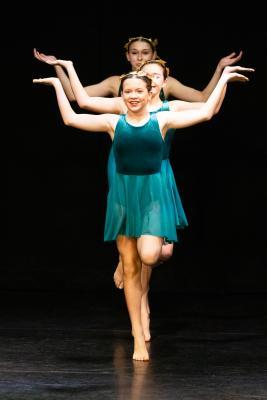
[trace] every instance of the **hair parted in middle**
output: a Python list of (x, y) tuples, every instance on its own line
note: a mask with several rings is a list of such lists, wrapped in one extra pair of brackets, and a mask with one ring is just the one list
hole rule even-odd
[(141, 71), (144, 66), (150, 64), (157, 64), (161, 66), (164, 72), (164, 77), (166, 80), (169, 75), (170, 71), (166, 64), (167, 64), (167, 62), (159, 58), (158, 58), (156, 59), (155, 59), (144, 61), (138, 69), (138, 71)]
[(135, 78), (143, 80), (146, 84), (148, 91), (150, 92), (152, 88), (152, 80), (144, 71), (140, 70), (136, 71), (132, 71), (128, 73), (124, 74), (123, 73), (120, 77), (121, 84), (120, 82), (120, 95), (123, 90), (123, 84), (125, 80)]
[(148, 43), (151, 47), (151, 49), (155, 52), (156, 52), (156, 48), (158, 44), (158, 40), (156, 37), (155, 39), (143, 37), (144, 36), (136, 36), (138, 37), (133, 37), (129, 38), (127, 43), (124, 44), (124, 49), (128, 52), (131, 44), (136, 41), (144, 41)]

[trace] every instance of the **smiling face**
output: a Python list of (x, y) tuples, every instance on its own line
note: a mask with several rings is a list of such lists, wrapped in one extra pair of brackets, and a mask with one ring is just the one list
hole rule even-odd
[(156, 53), (150, 44), (146, 41), (136, 40), (138, 41), (133, 41), (129, 46), (128, 50), (126, 54), (127, 59), (130, 63), (132, 67), (132, 70), (136, 70), (140, 67), (143, 62), (154, 59), (156, 57)]
[(122, 97), (129, 111), (136, 112), (141, 111), (145, 109), (149, 101), (151, 96), (151, 92), (149, 90), (148, 85), (145, 79), (142, 79), (135, 76), (130, 77), (125, 79), (122, 83)]

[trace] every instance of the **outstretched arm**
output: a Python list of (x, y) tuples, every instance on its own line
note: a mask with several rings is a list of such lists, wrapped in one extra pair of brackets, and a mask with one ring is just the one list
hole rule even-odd
[(109, 98), (105, 97), (95, 97), (89, 96), (83, 87), (81, 83), (74, 67), (72, 61), (61, 60), (57, 60), (52, 62), (65, 68), (68, 74), (70, 84), (77, 102), (80, 108), (86, 109), (90, 111), (101, 113), (112, 113), (119, 114), (126, 113), (127, 110), (124, 102), (122, 98), (120, 97)]
[[(60, 80), (70, 102), (71, 101), (76, 101), (76, 100), (69, 78), (64, 69), (57, 61), (58, 59), (53, 55), (47, 55), (38, 51), (34, 47), (33, 51), (34, 57), (40, 61), (50, 65), (53, 65), (57, 76)], [(88, 95), (93, 96), (117, 96), (119, 85), (119, 76), (112, 76), (97, 84), (85, 86), (84, 89)]]
[(70, 101), (76, 101), (74, 94), (71, 87), (69, 79), (62, 66), (56, 64), (57, 58), (53, 55), (47, 55), (36, 50), (38, 49), (34, 48), (33, 51), (34, 57), (40, 61), (50, 65), (53, 65), (55, 69), (56, 74), (60, 81), (69, 100)]
[(234, 52), (224, 57), (220, 60), (212, 77), (210, 81), (206, 87), (201, 91), (182, 84), (181, 82), (176, 79), (172, 77), (168, 77), (166, 86), (164, 90), (166, 97), (172, 96), (177, 99), (188, 101), (201, 102), (205, 102), (208, 98), (214, 89), (219, 80), (223, 70), (226, 66), (230, 66), (234, 64), (240, 60), (242, 56), (243, 52), (241, 50), (238, 55)]
[(60, 112), (65, 125), (77, 128), (82, 130), (94, 132), (105, 132), (109, 133), (112, 138), (113, 136), (114, 128), (118, 117), (110, 114), (93, 115), (87, 114), (78, 114), (74, 112), (66, 95), (59, 79), (54, 77), (52, 78), (33, 79), (33, 83), (38, 83), (50, 85), (54, 87)]
[[(227, 87), (227, 83), (235, 81), (247, 82), (249, 79), (241, 73), (248, 72), (253, 72), (255, 69), (238, 66), (227, 66), (224, 70), (215, 88), (206, 102), (199, 109), (195, 109), (186, 111), (172, 112), (163, 112), (163, 116), (160, 114), (158, 114), (158, 119), (163, 121), (163, 127), (165, 118), (167, 117), (167, 128), (182, 128), (186, 127), (202, 122), (210, 120), (213, 116), (219, 110), (224, 99)], [(162, 131), (165, 132), (166, 130), (166, 125)]]

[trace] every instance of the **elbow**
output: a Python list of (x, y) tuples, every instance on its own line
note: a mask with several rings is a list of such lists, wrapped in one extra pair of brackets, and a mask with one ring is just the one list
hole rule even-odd
[(69, 93), (67, 97), (68, 97), (68, 100), (72, 103), (74, 103), (76, 100), (75, 95), (74, 97), (73, 93)]
[(216, 113), (217, 112), (207, 111), (204, 116), (204, 120), (206, 121), (210, 121), (212, 118)]
[(88, 109), (88, 102), (84, 100), (81, 100), (77, 99), (77, 103), (80, 108), (83, 109)]
[(74, 125), (74, 119), (71, 117), (68, 117), (64, 118), (64, 124), (69, 127), (73, 127)]

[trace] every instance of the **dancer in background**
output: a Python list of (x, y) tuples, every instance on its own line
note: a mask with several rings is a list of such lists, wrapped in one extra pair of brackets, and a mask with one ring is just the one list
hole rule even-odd
[[(213, 76), (203, 90), (198, 90), (185, 85), (175, 78), (170, 76), (166, 85), (163, 90), (165, 98), (174, 97), (172, 98), (188, 101), (206, 101), (216, 85), (225, 66), (229, 66), (235, 64), (241, 59), (243, 52), (241, 51), (237, 54), (234, 52), (220, 59), (215, 69)], [(140, 36), (136, 36), (128, 39), (124, 46), (126, 59), (130, 63), (132, 71), (138, 70), (143, 62), (158, 58), (157, 51), (158, 40)], [(84, 86), (86, 93), (91, 96), (99, 96), (104, 97), (111, 96), (115, 97), (119, 95), (120, 75), (115, 75), (106, 78), (99, 83), (90, 85)], [(54, 65), (55, 71), (57, 76), (60, 80), (67, 96), (70, 101), (76, 101), (75, 97), (70, 84), (68, 76), (60, 65)], [(47, 55), (34, 48), (34, 54), (35, 58), (42, 62), (49, 64), (58, 58), (53, 55)]]

